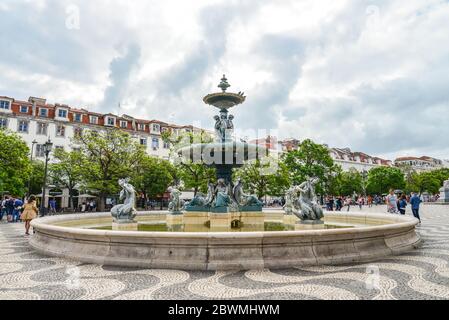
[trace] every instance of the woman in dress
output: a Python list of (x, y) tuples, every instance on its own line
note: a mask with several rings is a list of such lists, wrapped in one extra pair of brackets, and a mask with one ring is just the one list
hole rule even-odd
[(30, 235), (29, 232), (31, 221), (36, 218), (38, 213), (38, 209), (36, 205), (36, 199), (33, 195), (28, 199), (28, 203), (24, 205), (24, 210), (22, 214), (21, 215), (21, 220), (25, 222), (25, 225), (26, 235)]

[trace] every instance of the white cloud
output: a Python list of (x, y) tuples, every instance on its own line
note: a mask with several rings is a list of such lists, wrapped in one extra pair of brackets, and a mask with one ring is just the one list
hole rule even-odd
[[(236, 126), (243, 129), (276, 128), (283, 137), (311, 138), (335, 146), (347, 146), (377, 155), (426, 154), (449, 158), (449, 152), (445, 137), (449, 136), (449, 91), (447, 87), (449, 71), (449, 19), (449, 4), (438, 0), (420, 1), (333, 1), (329, 0), (241, 1), (124, 1), (42, 0), (36, 1), (4, 0), (0, 6), (4, 15), (0, 22), (4, 46), (0, 54), (0, 93), (23, 99), (31, 95), (47, 97), (50, 101), (67, 103), (77, 107), (89, 106), (93, 110), (116, 112), (119, 101), (127, 113), (135, 116), (181, 123), (199, 122), (207, 126), (212, 126), (214, 110), (202, 104), (202, 97), (216, 88), (222, 74), (226, 73), (235, 91), (245, 91), (248, 96), (247, 104), (235, 108)], [(80, 14), (80, 30), (66, 29), (66, 8), (70, 5), (78, 5)]]

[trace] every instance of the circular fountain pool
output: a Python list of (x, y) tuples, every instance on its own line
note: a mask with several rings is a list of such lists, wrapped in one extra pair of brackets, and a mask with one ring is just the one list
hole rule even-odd
[(263, 218), (241, 220), (244, 224), (234, 223), (234, 227), (214, 229), (209, 226), (206, 220), (184, 220), (183, 216), (171, 216), (167, 213), (141, 213), (138, 218), (140, 231), (112, 231), (112, 220), (109, 213), (56, 216), (33, 220), (32, 225), (36, 232), (30, 241), (31, 246), (43, 254), (72, 259), (83, 262), (106, 265), (168, 269), (201, 270), (241, 270), (267, 268), (275, 269), (309, 265), (358, 263), (372, 261), (411, 250), (419, 245), (420, 239), (415, 229), (418, 221), (410, 217), (394, 215), (353, 213), (326, 213), (323, 225), (308, 226), (300, 224), (294, 216), (285, 216), (282, 211), (271, 210), (260, 213)]

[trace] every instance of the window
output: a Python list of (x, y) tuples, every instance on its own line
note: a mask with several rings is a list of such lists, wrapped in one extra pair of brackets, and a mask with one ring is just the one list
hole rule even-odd
[(153, 138), (152, 139), (152, 148), (155, 150), (159, 149), (159, 139), (155, 137)]
[(67, 118), (67, 110), (61, 109), (59, 109), (58, 112), (58, 117), (61, 118)]
[(74, 136), (77, 137), (82, 137), (83, 131), (83, 129), (79, 127), (75, 128), (74, 129)]
[(164, 142), (164, 146), (163, 144), (164, 149), (170, 149), (170, 143), (168, 142)]
[(160, 125), (158, 124), (153, 124), (153, 132), (160, 132)]
[(28, 106), (21, 106), (20, 109), (20, 113), (28, 113)]
[(38, 121), (37, 126), (37, 134), (40, 135), (47, 135), (47, 132), (48, 124), (44, 123), (39, 123)]
[(0, 118), (0, 129), (6, 129), (8, 125), (8, 120), (5, 118)]
[(90, 123), (93, 124), (97, 124), (98, 122), (98, 117), (94, 116), (90, 116)]
[(82, 115), (80, 114), (74, 114), (74, 121), (77, 122), (82, 122)]
[(44, 147), (45, 146), (41, 144), (37, 144), (36, 147), (36, 157), (41, 158), (45, 157)]
[(115, 119), (111, 117), (108, 117), (107, 120), (107, 125), (111, 126), (115, 126)]
[(140, 138), (140, 144), (144, 146), (147, 146), (147, 138)]
[(0, 109), (9, 110), (10, 108), (10, 102), (8, 101), (0, 100)]
[(126, 129), (128, 126), (128, 122), (126, 121), (120, 121), (120, 127)]
[(140, 131), (145, 131), (146, 127), (145, 124), (139, 124), (138, 127)]
[(40, 108), (39, 111), (39, 115), (42, 117), (47, 117), (48, 115), (48, 110), (43, 108)]
[(64, 137), (65, 135), (65, 126), (61, 125), (57, 125), (56, 128), (56, 136), (60, 137)]
[(18, 132), (21, 133), (28, 133), (28, 128), (29, 124), (28, 121), (22, 120), (20, 122), (19, 120)]

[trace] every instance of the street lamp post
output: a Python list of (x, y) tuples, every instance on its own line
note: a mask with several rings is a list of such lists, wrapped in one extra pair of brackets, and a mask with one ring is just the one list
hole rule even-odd
[[(35, 139), (32, 143), (32, 145), (30, 159), (31, 165), (33, 160), (34, 147), (37, 143), (37, 142)], [(32, 179), (31, 175), (28, 182), (28, 197), (32, 196), (31, 195), (31, 177)]]
[(53, 145), (53, 144), (49, 138), (48, 140), (43, 146), (43, 150), (45, 154), (45, 163), (44, 180), (42, 189), (42, 193), (41, 210), (41, 216), (45, 216), (45, 201), (46, 189), (47, 179), (48, 167), (49, 155), (52, 149)]
[(367, 183), (368, 173), (366, 170), (363, 170), (362, 173), (362, 179), (364, 196), (366, 197), (367, 193), (366, 191), (367, 187)]

